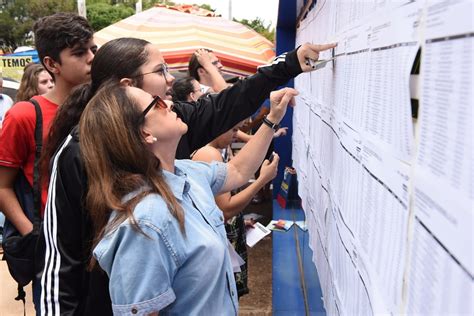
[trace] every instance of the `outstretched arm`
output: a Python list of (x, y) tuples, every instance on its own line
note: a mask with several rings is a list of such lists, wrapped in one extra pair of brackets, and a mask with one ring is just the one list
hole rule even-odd
[(238, 214), (249, 204), (252, 199), (264, 185), (273, 179), (277, 174), (279, 157), (276, 153), (272, 162), (265, 160), (262, 165), (260, 171), (260, 176), (252, 183), (243, 190), (232, 196), (230, 192), (221, 194), (215, 198), (217, 204), (224, 214), (225, 220), (227, 220)]
[[(267, 160), (264, 161), (261, 168), (260, 175), (257, 179), (243, 190), (238, 193), (233, 195), (229, 192), (223, 193), (215, 197), (216, 203), (223, 213), (225, 220), (227, 220), (238, 214), (246, 207), (261, 188), (275, 177), (277, 173), (278, 161), (279, 159), (276, 153), (274, 159), (271, 163)], [(222, 157), (217, 149), (210, 146), (205, 146), (196, 152), (192, 159), (196, 161), (210, 162), (217, 161), (222, 162)]]
[[(246, 183), (254, 173), (263, 160), (269, 145), (273, 137), (275, 131), (266, 124), (263, 124), (252, 138), (227, 165), (228, 173), (225, 183), (221, 192), (227, 192), (239, 187)], [(273, 92), (270, 97), (271, 109), (267, 117), (270, 122), (277, 124), (280, 122), (286, 112), (288, 103), (297, 95), (297, 90), (290, 88), (286, 88)]]
[[(314, 59), (319, 57), (319, 50), (332, 48), (336, 44), (319, 45), (304, 44), (295, 50), (278, 56), (272, 64), (259, 67), (256, 74), (239, 81), (232, 86), (217, 94), (212, 94), (205, 98), (201, 98), (194, 104), (179, 102), (175, 103), (174, 110), (178, 115), (188, 126), (188, 131), (181, 141), (182, 145), (178, 148), (177, 158), (189, 158), (189, 154), (193, 151), (204, 146), (208, 143), (234, 126), (239, 122), (253, 114), (275, 88), (284, 84), (290, 79), (295, 77), (303, 71), (312, 71), (311, 67), (306, 65), (306, 58)], [(186, 151), (181, 150), (186, 147)]]

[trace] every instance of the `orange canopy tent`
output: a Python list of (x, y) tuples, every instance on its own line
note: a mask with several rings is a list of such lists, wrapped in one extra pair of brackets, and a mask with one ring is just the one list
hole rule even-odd
[(158, 5), (152, 8), (124, 19), (95, 33), (94, 38), (98, 45), (102, 45), (110, 40), (121, 37), (134, 37), (144, 39), (158, 46), (170, 68), (175, 71), (183, 71), (187, 69), (189, 59), (194, 51), (199, 48), (206, 48), (211, 49), (221, 61), (224, 67), (223, 72), (235, 76), (245, 76), (255, 73), (258, 66), (269, 63), (275, 56), (273, 43), (268, 40), (253, 30), (237, 22), (231, 21), (215, 15), (212, 11), (201, 9), (191, 5), (171, 6)]

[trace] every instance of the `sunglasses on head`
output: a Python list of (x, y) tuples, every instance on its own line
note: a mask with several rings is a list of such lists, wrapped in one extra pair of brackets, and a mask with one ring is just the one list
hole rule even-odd
[(145, 109), (142, 113), (143, 117), (145, 117), (148, 112), (155, 106), (159, 108), (166, 109), (168, 108), (168, 106), (164, 101), (162, 98), (157, 95), (158, 96), (155, 96), (153, 100)]

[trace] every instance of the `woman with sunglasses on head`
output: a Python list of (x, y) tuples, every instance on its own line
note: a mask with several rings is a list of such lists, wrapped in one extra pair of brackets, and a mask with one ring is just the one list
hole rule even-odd
[[(222, 213), (214, 202), (214, 195), (232, 190), (246, 183), (261, 163), (274, 132), (273, 128), (267, 125), (262, 126), (253, 139), (228, 163), (213, 162), (209, 164), (187, 160), (174, 160), (179, 140), (187, 131), (187, 125), (158, 97), (153, 97), (141, 89), (112, 83), (101, 88), (88, 104), (80, 120), (81, 148), (89, 181), (86, 202), (94, 224), (94, 257), (109, 276), (109, 286), (114, 314), (136, 314), (145, 315), (158, 312), (163, 315), (238, 315), (237, 295)], [(271, 93), (271, 110), (267, 119), (278, 124), (283, 117), (288, 103), (297, 93), (294, 89), (287, 88)]]
[[(42, 159), (43, 169), (47, 170), (51, 158), (51, 172), (47, 205), (45, 211), (44, 230), (42, 243), (46, 247), (42, 279), (42, 300), (45, 313), (89, 315), (108, 315), (112, 314), (108, 289), (108, 282), (104, 272), (97, 269), (86, 271), (86, 265), (91, 254), (93, 227), (88, 211), (84, 205), (85, 188), (87, 187), (88, 176), (84, 169), (80, 147), (80, 131), (76, 126), (86, 105), (105, 82), (110, 80), (142, 89), (153, 96), (159, 96), (164, 99), (168, 97), (174, 78), (169, 73), (161, 52), (155, 46), (144, 40), (132, 38), (120, 38), (104, 44), (97, 52), (91, 66), (91, 82), (77, 88), (59, 109), (51, 128)], [(255, 111), (272, 90), (302, 72), (312, 70), (305, 63), (307, 58), (317, 59), (319, 51), (332, 47), (332, 45), (321, 46), (306, 44), (280, 57), (272, 65), (261, 67), (255, 75), (239, 82), (218, 94), (199, 99), (196, 103), (176, 102), (172, 111), (188, 126), (186, 134), (182, 136), (178, 146), (176, 155), (178, 159), (189, 158), (191, 152), (203, 146)], [(125, 141), (118, 138), (118, 142)]]

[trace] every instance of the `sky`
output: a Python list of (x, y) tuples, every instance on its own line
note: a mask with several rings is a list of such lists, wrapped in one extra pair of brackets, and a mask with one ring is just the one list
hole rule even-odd
[(237, 19), (245, 19), (252, 20), (258, 17), (264, 21), (264, 25), (272, 24), (272, 27), (276, 27), (278, 6), (278, 0), (183, 0), (174, 2), (178, 3), (201, 4), (208, 4), (226, 19), (229, 15), (229, 2), (232, 2), (232, 16)]

